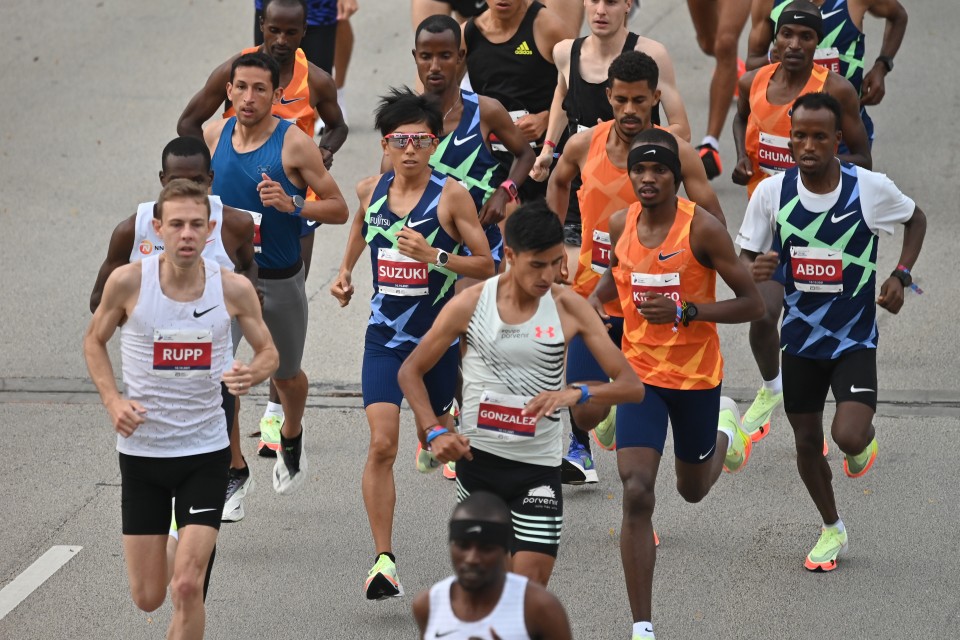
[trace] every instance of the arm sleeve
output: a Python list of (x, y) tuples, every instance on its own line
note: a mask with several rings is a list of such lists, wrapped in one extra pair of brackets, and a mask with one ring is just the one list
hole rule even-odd
[(767, 252), (772, 248), (774, 238), (776, 218), (783, 179), (782, 175), (765, 179), (757, 187), (748, 204), (742, 225), (736, 239), (736, 243), (741, 249), (759, 253)]
[(890, 236), (894, 233), (895, 225), (905, 223), (911, 219), (916, 206), (913, 200), (901, 192), (897, 186), (886, 175), (857, 167), (862, 210), (864, 219), (871, 230), (878, 235), (881, 230)]

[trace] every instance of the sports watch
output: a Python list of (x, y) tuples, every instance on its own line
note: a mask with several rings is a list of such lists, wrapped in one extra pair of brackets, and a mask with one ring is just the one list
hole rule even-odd
[(912, 276), (908, 270), (904, 268), (898, 268), (892, 272), (889, 276), (896, 278), (901, 281), (902, 284), (905, 289), (910, 287), (913, 281)]
[(299, 215), (302, 209), (305, 204), (305, 199), (298, 194), (293, 194), (291, 198), (294, 208), (294, 211), (290, 213), (293, 215)]
[(689, 322), (696, 319), (698, 313), (698, 309), (694, 303), (688, 302), (684, 302), (682, 312), (682, 323), (684, 327), (689, 326)]
[(437, 256), (435, 265), (440, 267), (444, 267), (447, 265), (449, 258), (449, 253), (441, 249), (437, 249)]
[(876, 61), (882, 63), (886, 68), (888, 74), (893, 70), (894, 66), (894, 61), (893, 57), (881, 55), (876, 58)]
[(508, 194), (512, 202), (518, 201), (518, 190), (516, 184), (511, 180), (507, 179), (502, 182), (499, 187), (504, 189)]

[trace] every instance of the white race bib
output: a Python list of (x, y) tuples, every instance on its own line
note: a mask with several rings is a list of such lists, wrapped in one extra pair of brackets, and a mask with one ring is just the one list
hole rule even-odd
[(609, 269), (610, 263), (611, 242), (609, 233), (596, 230), (594, 230), (592, 236), (593, 243), (592, 248), (591, 267), (592, 271), (599, 274), (603, 274)]
[(758, 160), (759, 168), (768, 175), (772, 176), (777, 175), (791, 168), (795, 165), (793, 156), (788, 146), (789, 138), (760, 132), (759, 137)]
[(212, 352), (212, 333), (208, 330), (164, 330), (156, 329), (154, 333), (153, 366), (153, 374), (159, 377), (170, 378), (194, 378), (210, 376)]
[(477, 427), (484, 430), (490, 435), (505, 441), (515, 441), (535, 437), (537, 422), (535, 416), (526, 416), (521, 413), (529, 398), (484, 390), (481, 396), (477, 419)]
[(815, 50), (814, 61), (815, 63), (825, 67), (829, 70), (839, 74), (840, 72), (840, 54), (838, 49), (833, 46), (828, 48), (819, 48)]
[(680, 283), (680, 273), (651, 274), (631, 272), (632, 295), (634, 304), (639, 308), (640, 304), (651, 294), (657, 294), (665, 296), (677, 303), (681, 302)]
[(814, 293), (839, 293), (843, 292), (842, 254), (839, 250), (815, 247), (799, 247), (791, 246), (790, 251), (792, 273), (796, 289), (803, 292)]
[(397, 296), (424, 296), (428, 294), (428, 265), (405, 256), (396, 250), (387, 248), (379, 248), (377, 264), (377, 285), (379, 293)]
[[(521, 109), (521, 110), (510, 111), (508, 112), (513, 122), (515, 123), (523, 116), (529, 115), (529, 111)], [(498, 142), (491, 142), (491, 150), (499, 152), (508, 152), (507, 148), (502, 144)], [(529, 142), (530, 146), (536, 148), (536, 143), (534, 142)]]

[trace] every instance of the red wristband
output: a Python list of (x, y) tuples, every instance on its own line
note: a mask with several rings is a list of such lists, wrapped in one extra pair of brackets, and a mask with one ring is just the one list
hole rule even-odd
[(556, 148), (557, 144), (554, 142), (550, 140), (545, 140), (544, 143), (545, 146), (549, 146), (552, 148)]

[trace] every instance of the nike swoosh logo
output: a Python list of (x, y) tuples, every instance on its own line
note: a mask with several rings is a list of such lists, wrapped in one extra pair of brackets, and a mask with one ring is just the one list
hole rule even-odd
[(647, 155), (649, 154), (656, 153), (656, 150), (652, 149), (644, 153), (643, 155)]
[(876, 391), (874, 389), (866, 388), (858, 388), (853, 385), (851, 385), (850, 390), (851, 393), (874, 392)]
[(482, 527), (478, 525), (467, 529), (465, 533), (481, 533), (482, 531)]
[(839, 217), (835, 214), (831, 215), (831, 220), (833, 223), (837, 223), (852, 215), (853, 215), (859, 212), (856, 210), (845, 213)]
[(822, 15), (822, 19), (825, 20), (834, 15), (843, 11), (843, 9), (839, 9), (823, 14)]
[(443, 632), (438, 631), (435, 633), (435, 637), (438, 638), (444, 637), (456, 632), (458, 630), (456, 629), (455, 629)]
[(661, 261), (664, 261), (681, 253), (685, 250), (682, 249), (677, 251), (664, 255), (661, 250), (658, 255), (658, 259)]
[(799, 14), (795, 14), (794, 17), (794, 19), (798, 20), (802, 20), (805, 16), (803, 14), (797, 15)]
[(476, 133), (459, 140), (455, 135), (453, 142), (454, 146), (460, 146), (478, 135)]
[(198, 312), (196, 309), (193, 311), (193, 315), (196, 319), (201, 317), (207, 313), (218, 307), (220, 305), (216, 305), (202, 312)]
[(705, 459), (712, 454), (714, 450), (716, 445), (714, 445), (709, 451), (704, 454), (700, 455), (698, 459), (703, 460)]
[(294, 99), (288, 100), (282, 97), (281, 96), (280, 103), (282, 105), (286, 105), (291, 104), (304, 99), (304, 97), (299, 97)]
[(408, 222), (408, 227), (410, 228), (414, 228), (418, 226), (427, 222), (431, 221), (431, 218), (426, 218), (415, 222)]
[(197, 514), (199, 513), (215, 511), (217, 509), (213, 508), (195, 509), (194, 507), (190, 507), (189, 511), (189, 514)]

